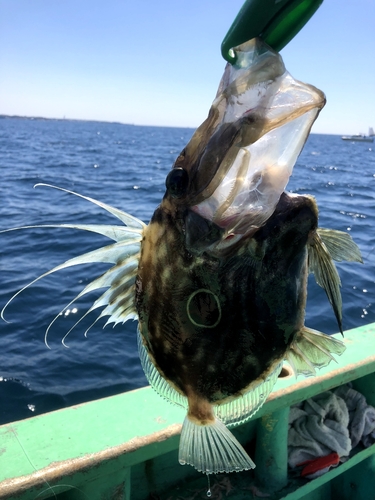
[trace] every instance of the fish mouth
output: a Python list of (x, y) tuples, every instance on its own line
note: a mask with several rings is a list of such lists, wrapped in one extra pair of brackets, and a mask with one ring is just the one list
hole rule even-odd
[[(216, 96), (205, 122), (197, 129), (189, 143), (177, 159), (167, 179), (167, 196), (171, 193), (175, 203), (182, 205), (224, 230), (225, 236), (235, 240), (253, 233), (267, 221), (274, 211), (280, 197), (286, 187), (296, 161), (306, 141), (312, 125), (325, 103), (325, 95), (313, 86), (296, 81), (286, 70), (281, 56), (259, 39), (254, 39), (235, 48), (236, 63), (227, 65)], [(179, 179), (178, 188), (173, 191), (175, 177)]]

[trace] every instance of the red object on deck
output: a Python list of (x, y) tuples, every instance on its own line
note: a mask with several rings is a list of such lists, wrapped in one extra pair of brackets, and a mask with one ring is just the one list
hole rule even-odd
[(327, 467), (331, 466), (338, 465), (340, 459), (339, 455), (335, 452), (323, 457), (319, 457), (315, 459), (304, 461), (296, 466), (306, 466), (302, 470), (300, 475), (303, 477), (313, 474)]

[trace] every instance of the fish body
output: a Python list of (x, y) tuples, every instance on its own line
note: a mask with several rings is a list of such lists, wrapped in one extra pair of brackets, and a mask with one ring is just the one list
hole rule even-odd
[(221, 404), (241, 395), (272, 373), (282, 360), (296, 333), (303, 329), (308, 269), (307, 260), (307, 245), (310, 232), (317, 229), (317, 211), (314, 201), (308, 197), (283, 194), (272, 216), (252, 237), (248, 237), (226, 250), (224, 258), (208, 254), (195, 255), (185, 247), (186, 234), (189, 230), (186, 213), (173, 217), (162, 206), (155, 213), (144, 235), (137, 281), (136, 301), (141, 333), (154, 364), (160, 372), (181, 394), (201, 397), (210, 404)]
[(130, 319), (139, 319), (138, 342), (141, 362), (150, 384), (165, 398), (188, 409), (180, 441), (179, 462), (190, 464), (203, 473), (229, 472), (253, 468), (255, 464), (227, 428), (246, 421), (262, 406), (276, 381), (285, 358), (289, 361), (297, 374), (314, 374), (317, 367), (325, 366), (333, 359), (332, 354), (341, 354), (345, 348), (342, 342), (305, 327), (304, 322), (308, 273), (313, 272), (318, 283), (325, 289), (341, 329), (341, 310), (340, 281), (332, 259), (362, 261), (358, 248), (346, 233), (318, 228), (318, 210), (314, 197), (285, 193), (289, 177), (314, 121), (325, 102), (324, 94), (316, 88), (296, 81), (287, 73), (280, 56), (257, 39), (235, 48), (236, 64), (227, 66), (208, 117), (176, 160), (166, 180), (166, 193), (148, 225), (121, 211), (86, 197), (122, 221), (123, 225), (89, 225), (69, 224), (62, 226), (100, 233), (113, 240), (112, 244), (69, 260), (43, 275), (75, 265), (91, 262), (112, 262), (113, 267), (84, 288), (77, 298), (92, 291), (106, 288), (88, 312), (102, 307), (99, 317), (109, 316), (108, 323), (122, 323)]

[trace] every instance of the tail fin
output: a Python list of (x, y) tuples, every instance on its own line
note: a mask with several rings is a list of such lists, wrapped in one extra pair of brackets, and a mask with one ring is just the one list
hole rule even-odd
[(208, 474), (224, 472), (238, 472), (244, 470), (253, 469), (255, 465), (243, 448), (233, 435), (221, 421), (216, 418), (211, 422), (205, 425), (199, 425), (190, 420), (186, 415), (183, 425), (180, 442), (179, 451), (179, 461), (181, 465), (189, 464), (199, 471)]

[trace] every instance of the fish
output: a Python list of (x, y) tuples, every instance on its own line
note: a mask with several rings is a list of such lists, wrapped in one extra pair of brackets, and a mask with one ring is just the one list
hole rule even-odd
[(60, 224), (55, 226), (94, 232), (106, 236), (112, 243), (71, 259), (38, 277), (11, 298), (0, 315), (18, 294), (40, 279), (59, 270), (86, 263), (103, 262), (112, 266), (86, 286), (52, 321), (46, 333), (60, 315), (78, 299), (96, 290), (105, 290), (73, 328), (90, 313), (100, 309), (97, 319), (108, 316), (107, 324), (122, 324), (131, 319), (138, 320), (137, 336), (140, 361), (150, 385), (165, 399), (186, 409), (179, 446), (179, 462), (206, 474), (254, 469), (255, 464), (231, 432), (231, 428), (249, 420), (265, 402), (276, 382), (286, 359), (296, 374), (312, 375), (345, 351), (343, 341), (304, 326), (308, 275), (313, 273), (317, 282), (325, 291), (342, 332), (342, 305), (339, 276), (333, 260), (362, 262), (361, 252), (348, 233), (318, 227), (318, 205), (312, 196), (287, 193), (286, 188), (294, 166), (325, 100), (324, 93), (312, 86), (295, 80), (286, 69), (281, 56), (258, 38), (234, 48), (235, 62), (227, 65), (208, 116), (176, 159), (166, 178), (166, 192), (148, 224), (123, 211), (91, 198), (57, 186), (49, 186), (92, 202), (119, 220), (122, 224)]

